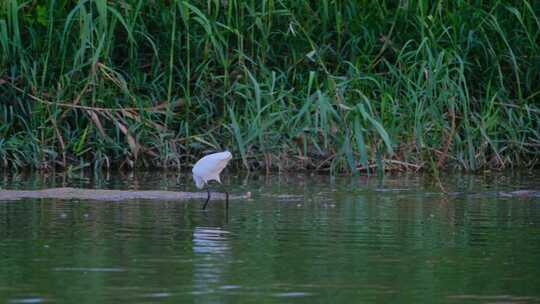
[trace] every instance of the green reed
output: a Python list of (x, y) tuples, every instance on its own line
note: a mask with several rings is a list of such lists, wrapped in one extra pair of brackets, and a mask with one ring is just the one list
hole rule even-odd
[(351, 172), (456, 168), (471, 170), (535, 165), (540, 153), (540, 3), (536, 1), (333, 1), (277, 0), (141, 1), (71, 0), (27, 1), (5, 0), (0, 3), (0, 165), (5, 167), (64, 168), (152, 167), (187, 168), (203, 153), (228, 148), (235, 156), (237, 166), (252, 169), (310, 169)]

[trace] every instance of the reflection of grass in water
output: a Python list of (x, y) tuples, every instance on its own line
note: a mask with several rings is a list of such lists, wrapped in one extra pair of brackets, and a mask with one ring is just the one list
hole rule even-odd
[(537, 159), (540, 140), (538, 97), (540, 72), (538, 3), (524, 0), (514, 5), (489, 6), (439, 1), (428, 7), (425, 1), (408, 1), (397, 5), (368, 0), (352, 2), (322, 1), (316, 7), (304, 0), (257, 2), (230, 1), (195, 3), (176, 1), (176, 5), (139, 1), (129, 4), (103, 1), (39, 4), (10, 0), (0, 3), (0, 161), (3, 166), (48, 168), (54, 166), (88, 167), (187, 166), (196, 159), (191, 156), (227, 146), (237, 157), (237, 165), (253, 168), (315, 168), (334, 172), (355, 169), (432, 169), (452, 167), (474, 170), (484, 167), (526, 166)]

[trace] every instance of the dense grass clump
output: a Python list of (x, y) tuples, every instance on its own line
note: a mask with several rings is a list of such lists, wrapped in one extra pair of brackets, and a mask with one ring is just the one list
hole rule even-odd
[(368, 0), (349, 1), (265, 0), (152, 1), (60, 0), (23, 1), (7, 0), (0, 1), (0, 162), (2, 166), (47, 168), (58, 167), (186, 167), (206, 151), (228, 148), (237, 156), (237, 165), (249, 168), (311, 169), (354, 172), (371, 169), (419, 169), (460, 168), (468, 170), (534, 165), (540, 154), (540, 1), (455, 1), (431, 0), (388, 1)]

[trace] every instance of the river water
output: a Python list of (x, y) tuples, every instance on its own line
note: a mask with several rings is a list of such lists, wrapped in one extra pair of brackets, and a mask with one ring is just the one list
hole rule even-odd
[[(231, 200), (228, 213), (221, 201), (212, 201), (206, 211), (201, 211), (202, 201), (194, 200), (188, 202), (135, 200), (120, 202), (38, 199), (15, 201), (0, 201), (0, 303), (325, 303), (540, 303), (540, 198), (522, 197), (496, 197), (495, 192), (525, 189), (540, 190), (540, 172), (517, 172), (477, 175), (450, 175), (437, 182), (431, 177), (420, 175), (400, 175), (383, 177), (332, 177), (321, 175), (277, 175), (265, 176), (228, 173), (217, 190), (229, 189), (233, 193), (252, 192), (250, 200)], [(139, 173), (120, 175), (20, 175), (6, 174), (0, 177), (0, 187), (4, 189), (37, 189), (68, 186), (89, 188), (196, 191), (189, 176), (169, 173)], [(452, 196), (441, 194), (441, 186), (446, 191), (460, 193)]]

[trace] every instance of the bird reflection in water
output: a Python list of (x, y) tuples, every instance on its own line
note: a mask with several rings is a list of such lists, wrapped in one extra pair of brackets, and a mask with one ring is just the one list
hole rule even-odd
[(194, 256), (193, 274), (194, 292), (197, 294), (204, 294), (211, 293), (224, 284), (225, 276), (231, 257), (230, 232), (218, 227), (195, 227), (193, 234), (192, 245)]

